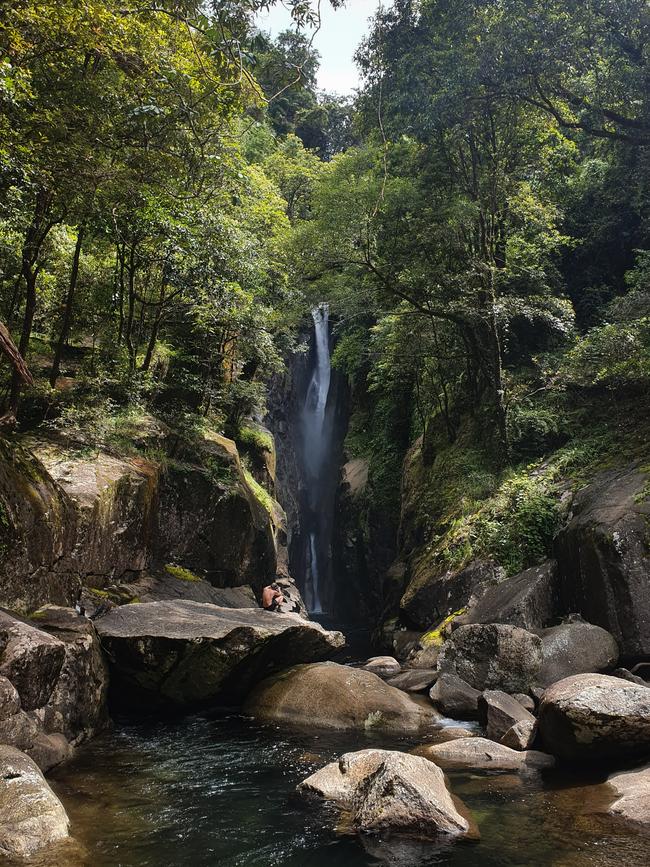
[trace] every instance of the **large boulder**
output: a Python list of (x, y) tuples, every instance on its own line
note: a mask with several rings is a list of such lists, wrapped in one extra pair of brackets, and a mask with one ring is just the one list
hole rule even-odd
[(614, 635), (624, 657), (636, 657), (650, 654), (650, 583), (647, 578), (650, 571), (650, 502), (647, 493), (648, 474), (634, 466), (603, 472), (587, 487), (577, 494), (568, 524), (558, 535), (556, 542), (562, 608), (567, 613), (579, 613), (588, 621), (604, 628)]
[(452, 613), (465, 607), (473, 595), (480, 596), (487, 588), (498, 580), (499, 570), (492, 561), (475, 561), (461, 569), (451, 570), (441, 574), (432, 569), (426, 553), (420, 558), (415, 560), (412, 566), (411, 579), (400, 603), (400, 607), (410, 622), (423, 629), (427, 629), (434, 623), (438, 623)]
[(480, 719), (485, 728), (488, 738), (502, 743), (514, 749), (529, 749), (533, 742), (536, 731), (536, 719), (513, 697), (501, 691), (487, 690), (480, 697), (478, 703)]
[(12, 717), (21, 710), (21, 703), (19, 694), (11, 682), (5, 676), (0, 676), (0, 722)]
[(481, 693), (454, 674), (441, 674), (429, 692), (430, 699), (443, 714), (454, 719), (471, 720), (478, 719), (478, 701)]
[(321, 663), (294, 667), (266, 680), (257, 686), (246, 700), (244, 711), (263, 721), (292, 724), (297, 726), (322, 729), (396, 732), (416, 732), (426, 729), (440, 718), (430, 706), (417, 702), (402, 691), (391, 687), (373, 673), (333, 663)]
[(556, 756), (569, 760), (591, 760), (601, 758), (619, 758), (650, 753), (650, 689), (619, 678), (596, 674), (580, 674), (565, 679), (555, 684), (544, 692), (539, 711), (539, 728), (545, 747)]
[(97, 630), (110, 661), (114, 699), (133, 705), (165, 704), (180, 707), (209, 703), (225, 692), (229, 698), (241, 698), (255, 682), (274, 670), (299, 662), (309, 662), (325, 658), (345, 643), (339, 632), (329, 632), (297, 615), (266, 612), (260, 609), (229, 609), (209, 604), (180, 600), (127, 605), (114, 609), (96, 622)]
[(616, 799), (608, 806), (608, 814), (646, 833), (650, 832), (650, 763), (646, 765), (631, 771), (614, 774), (608, 777), (607, 783), (615, 791)]
[(584, 622), (571, 622), (544, 630), (540, 633), (542, 640), (542, 664), (537, 681), (543, 686), (548, 686), (574, 674), (597, 672), (613, 668), (617, 663), (619, 652), (617, 642), (611, 634), (600, 627)]
[(69, 821), (63, 806), (48, 785), (36, 764), (26, 755), (12, 747), (0, 745), (0, 855), (8, 858), (28, 856), (53, 843), (69, 837)]
[(393, 751), (370, 750), (345, 755), (337, 762), (332, 763), (305, 780), (299, 787), (301, 791), (314, 793), (324, 798), (333, 800), (347, 811), (351, 826), (358, 831), (375, 833), (385, 831), (403, 833), (422, 838), (448, 838), (467, 836), (471, 829), (469, 820), (459, 812), (452, 796), (446, 786), (443, 772), (426, 759)]
[(553, 620), (558, 607), (557, 568), (555, 561), (547, 561), (541, 565), (533, 567), (490, 588), (481, 596), (465, 618), (467, 623), (504, 623), (518, 626), (527, 630), (532, 630), (544, 627)]
[(51, 696), (62, 669), (66, 654), (65, 645), (60, 639), (0, 611), (0, 634), (5, 635), (4, 648), (0, 655), (0, 674), (9, 679), (19, 694), (23, 710), (33, 710), (47, 704)]
[(443, 769), (451, 771), (457, 770), (474, 771), (507, 772), (515, 771), (522, 772), (553, 767), (555, 762), (552, 756), (532, 750), (518, 751), (484, 738), (474, 737), (455, 740), (444, 743), (418, 747), (415, 752), (433, 762)]
[(438, 668), (441, 673), (455, 674), (477, 690), (500, 689), (507, 692), (527, 692), (537, 679), (542, 662), (542, 643), (539, 637), (521, 628), (503, 624), (470, 624), (458, 628), (444, 645), (438, 660)]

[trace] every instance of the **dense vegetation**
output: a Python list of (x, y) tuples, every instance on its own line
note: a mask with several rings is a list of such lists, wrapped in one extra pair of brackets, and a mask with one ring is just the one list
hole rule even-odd
[[(347, 450), (371, 457), (370, 492), (374, 506), (396, 517), (402, 461), (410, 442), (423, 433), (421, 453), (427, 491), (418, 508), (435, 529), (435, 555), (448, 565), (488, 551), (512, 572), (544, 556), (558, 520), (562, 488), (616, 456), (645, 458), (644, 424), (650, 375), (650, 161), (650, 10), (642, 0), (489, 0), (400, 0), (379, 13), (358, 56), (365, 82), (354, 103), (316, 92), (317, 55), (300, 31), (273, 40), (256, 31), (251, 13), (265, 2), (214, 2), (208, 11), (189, 1), (147, 5), (99, 0), (88, 3), (9, 0), (0, 23), (0, 319), (6, 323), (37, 381), (25, 390), (18, 367), (2, 366), (5, 421), (25, 429), (41, 423), (110, 442), (146, 411), (178, 427), (208, 422), (236, 436), (247, 416), (263, 410), (266, 383), (295, 342), (300, 321), (314, 300), (329, 299), (337, 324), (336, 364), (351, 380), (354, 406)], [(308, 3), (292, 3), (298, 21), (314, 17)]]

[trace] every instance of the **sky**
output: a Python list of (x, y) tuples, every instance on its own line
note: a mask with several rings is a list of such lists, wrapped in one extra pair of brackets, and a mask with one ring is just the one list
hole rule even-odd
[[(346, 6), (334, 11), (326, 0), (321, 1), (321, 27), (314, 40), (314, 46), (321, 54), (321, 65), (318, 76), (318, 85), (320, 89), (341, 94), (351, 94), (360, 84), (359, 73), (354, 63), (353, 58), (356, 49), (368, 30), (368, 20), (378, 8), (380, 0), (346, 0)], [(258, 16), (258, 24), (261, 29), (276, 35), (291, 25), (290, 15), (281, 4), (270, 10), (268, 14)], [(384, 6), (389, 4), (384, 0)]]

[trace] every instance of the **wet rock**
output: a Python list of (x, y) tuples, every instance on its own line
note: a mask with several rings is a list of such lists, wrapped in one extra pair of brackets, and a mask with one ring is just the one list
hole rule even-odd
[(539, 637), (518, 627), (502, 624), (474, 624), (459, 627), (443, 646), (438, 662), (438, 670), (444, 674), (455, 674), (477, 690), (498, 689), (508, 692), (527, 692), (537, 679), (542, 662), (542, 643)]
[(443, 574), (437, 574), (431, 568), (427, 555), (425, 555), (413, 563), (411, 580), (400, 602), (400, 607), (410, 622), (423, 629), (427, 629), (433, 623), (438, 623), (451, 613), (464, 608), (473, 595), (480, 596), (492, 584), (498, 580), (499, 570), (492, 561), (475, 561), (460, 570), (451, 570)]
[(380, 656), (369, 659), (362, 667), (364, 670), (369, 671), (383, 678), (388, 678), (396, 675), (401, 672), (401, 664), (395, 658), (388, 656)]
[(650, 583), (647, 578), (650, 571), (650, 502), (646, 494), (648, 475), (635, 466), (602, 472), (590, 485), (577, 494), (569, 522), (556, 538), (556, 555), (558, 559), (562, 610), (568, 613), (578, 612), (588, 621), (604, 628), (614, 635), (624, 657), (650, 656)]
[(555, 761), (552, 756), (534, 750), (518, 751), (484, 738), (476, 737), (456, 740), (451, 742), (427, 746), (418, 748), (418, 753), (445, 770), (474, 770), (503, 772), (537, 770), (554, 766)]
[(574, 674), (602, 671), (613, 667), (618, 660), (619, 650), (615, 639), (610, 633), (600, 627), (584, 622), (571, 622), (544, 630), (540, 633), (542, 640), (542, 664), (538, 677), (539, 683), (543, 686), (548, 686)]
[(407, 692), (423, 692), (430, 688), (438, 678), (438, 674), (437, 670), (431, 669), (411, 669), (402, 672), (396, 676), (391, 678), (387, 681), (389, 685)]
[(225, 691), (233, 698), (242, 697), (255, 682), (273, 671), (301, 661), (320, 660), (344, 644), (344, 637), (338, 632), (328, 632), (318, 625), (299, 616), (267, 612), (260, 609), (231, 609), (189, 601), (172, 601), (129, 605), (114, 609), (97, 622), (97, 630), (110, 661), (115, 698), (140, 705), (163, 704), (182, 706), (209, 703)]
[(294, 667), (264, 681), (255, 688), (244, 704), (244, 711), (263, 721), (290, 724), (302, 727), (342, 730), (401, 732), (418, 732), (437, 722), (438, 716), (432, 708), (413, 699), (403, 692), (388, 685), (373, 673), (333, 663), (320, 663)]
[(650, 751), (650, 691), (645, 687), (614, 677), (596, 674), (580, 674), (565, 679), (547, 689), (543, 696), (539, 713), (539, 729), (546, 748), (556, 756), (569, 760), (589, 760), (595, 758), (618, 758), (644, 754)]
[(529, 695), (522, 693), (515, 693), (512, 697), (522, 705), (528, 712), (532, 714), (535, 712), (536, 704), (534, 699)]
[(0, 855), (7, 857), (22, 857), (30, 855), (53, 843), (69, 837), (69, 821), (63, 806), (48, 785), (34, 761), (16, 749), (6, 746), (0, 746)]
[(63, 643), (65, 650), (64, 660), (53, 690), (47, 703), (48, 715), (59, 716), (61, 723), (49, 722), (46, 715), (44, 722), (46, 731), (62, 733), (65, 737), (76, 745), (93, 737), (107, 726), (108, 718), (107, 707), (108, 669), (94, 625), (71, 609), (54, 606), (46, 606), (34, 614), (40, 626)]
[(68, 741), (63, 734), (57, 733), (51, 734), (39, 733), (36, 737), (30, 748), (26, 750), (27, 754), (32, 758), (42, 772), (45, 773), (71, 757), (74, 751), (72, 746)]
[(529, 630), (543, 627), (553, 620), (557, 610), (557, 564), (553, 561), (547, 561), (541, 565), (531, 568), (488, 589), (466, 615), (466, 622), (483, 624), (496, 623), (510, 624)]
[(24, 710), (32, 710), (47, 704), (61, 671), (65, 657), (65, 646), (62, 641), (7, 614), (0, 611), (0, 630), (7, 638), (4, 650), (0, 658), (0, 673), (11, 681), (18, 693)]
[[(516, 749), (527, 749), (530, 745), (536, 725), (536, 720), (517, 700), (504, 692), (494, 690), (487, 690), (478, 699), (479, 718), (486, 730), (487, 737), (493, 740), (503, 742), (502, 738), (518, 723), (526, 723), (515, 732), (510, 734), (509, 741), (506, 745)], [(519, 743), (519, 735), (523, 736), (527, 730), (529, 736), (524, 747), (514, 746), (512, 742)]]
[(460, 678), (453, 674), (441, 674), (429, 693), (430, 699), (443, 714), (454, 719), (478, 719), (478, 701), (481, 693), (472, 687)]
[(18, 713), (21, 708), (20, 698), (16, 690), (13, 685), (6, 677), (0, 676), (0, 722)]
[(446, 786), (444, 775), (440, 769), (423, 758), (393, 751), (371, 750), (345, 755), (338, 761), (317, 772), (299, 786), (299, 790), (313, 793), (334, 801), (350, 813), (350, 825), (358, 831), (369, 832), (392, 831), (422, 838), (455, 837), (466, 836), (470, 830), (470, 822), (457, 809), (453, 799)]
[(608, 777), (607, 783), (615, 791), (617, 798), (608, 808), (609, 815), (626, 823), (645, 833), (650, 833), (650, 763), (640, 768), (630, 771), (615, 774)]

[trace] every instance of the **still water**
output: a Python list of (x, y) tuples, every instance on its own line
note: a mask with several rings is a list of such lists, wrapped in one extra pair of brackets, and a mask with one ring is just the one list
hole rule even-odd
[(591, 811), (603, 800), (600, 788), (565, 776), (523, 779), (513, 776), (451, 776), (452, 789), (472, 811), (480, 827), (482, 841), (441, 847), (398, 839), (337, 837), (333, 829), (337, 817), (331, 808), (307, 802), (295, 793), (295, 785), (312, 771), (347, 750), (368, 746), (410, 747), (408, 743), (355, 740), (353, 736), (295, 735), (270, 727), (262, 728), (236, 715), (214, 718), (194, 717), (171, 721), (119, 723), (114, 730), (79, 750), (74, 760), (59, 768), (50, 780), (71, 816), (76, 844), (48, 854), (48, 867), (110, 867), (323, 867), (427, 867), (446, 864), (467, 867), (509, 867), (516, 865), (555, 865), (559, 867), (641, 867), (650, 863), (650, 841), (593, 818)]

